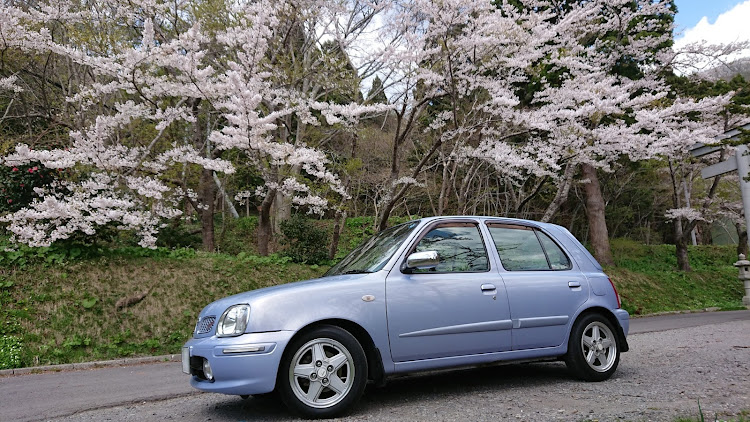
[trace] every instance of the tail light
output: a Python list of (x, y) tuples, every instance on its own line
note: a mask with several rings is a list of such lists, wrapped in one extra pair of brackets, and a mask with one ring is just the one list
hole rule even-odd
[(621, 308), (621, 301), (620, 296), (611, 278), (608, 278), (609, 281), (615, 294), (617, 302), (617, 308)]

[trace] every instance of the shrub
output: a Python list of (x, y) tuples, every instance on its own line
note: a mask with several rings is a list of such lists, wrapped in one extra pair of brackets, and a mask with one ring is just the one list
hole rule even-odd
[(315, 226), (312, 221), (299, 214), (296, 214), (289, 219), (284, 221), (279, 225), (284, 238), (283, 243), (288, 247), (283, 253), (294, 261), (292, 262), (314, 264), (321, 264), (328, 260), (328, 235), (326, 231)]
[(0, 337), (0, 369), (8, 369), (21, 367), (21, 357), (22, 343), (18, 337), (4, 335)]
[(29, 205), (36, 196), (33, 188), (42, 188), (50, 185), (57, 177), (59, 172), (53, 169), (49, 169), (38, 163), (22, 166), (0, 166), (0, 213), (5, 212), (13, 212)]
[(216, 226), (220, 227), (217, 233), (215, 240), (217, 249), (223, 253), (234, 254), (244, 253), (248, 254), (252, 254), (256, 253), (255, 231), (259, 222), (257, 216), (251, 216), (247, 217), (242, 217), (235, 219), (229, 217)]
[(202, 242), (200, 232), (197, 233), (188, 226), (184, 225), (168, 225), (160, 230), (157, 236), (157, 246), (173, 249), (182, 248), (199, 248)]

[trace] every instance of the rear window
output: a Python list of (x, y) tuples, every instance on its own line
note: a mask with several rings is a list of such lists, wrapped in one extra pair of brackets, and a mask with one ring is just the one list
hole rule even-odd
[(492, 223), (488, 223), (487, 225), (503, 267), (509, 271), (569, 270), (571, 266), (570, 260), (560, 247), (548, 236), (539, 230), (527, 226)]

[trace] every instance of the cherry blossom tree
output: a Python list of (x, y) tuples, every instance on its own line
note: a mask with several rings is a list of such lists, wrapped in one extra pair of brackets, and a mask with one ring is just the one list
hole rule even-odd
[[(699, 100), (683, 100), (666, 109), (665, 112), (674, 110), (676, 114), (664, 115), (654, 132), (660, 138), (654, 145), (663, 160), (667, 161), (672, 189), (672, 209), (667, 210), (666, 218), (673, 223), (678, 268), (683, 271), (691, 271), (687, 247), (697, 225), (702, 222), (712, 222), (716, 217), (730, 215), (734, 220), (740, 215), (735, 204), (731, 201), (718, 202), (717, 195), (721, 186), (722, 174), (706, 182), (705, 193), (699, 196), (697, 206), (691, 203), (691, 199), (694, 195), (694, 181), (698, 176), (702, 167), (730, 158), (734, 152), (732, 146), (726, 146), (717, 154), (697, 159), (690, 156), (690, 147), (696, 143), (701, 143), (709, 145), (720, 143), (721, 134), (748, 121), (747, 110), (735, 103), (736, 97), (732, 91), (723, 95), (706, 97)], [(742, 231), (738, 227), (738, 233), (742, 238)], [(685, 103), (693, 103), (686, 107)]]
[[(724, 160), (733, 153), (732, 148), (723, 148), (720, 153), (697, 160), (690, 155), (689, 148), (696, 143), (717, 144), (722, 133), (748, 122), (750, 99), (744, 79), (739, 77), (729, 81), (714, 81), (699, 73), (685, 76), (686, 72), (691, 73), (697, 69), (719, 67), (731, 56), (747, 50), (750, 44), (741, 42), (725, 45), (692, 44), (671, 52), (666, 61), (682, 76), (671, 75), (668, 79), (672, 102), (657, 114), (649, 126), (655, 141), (651, 145), (655, 155), (667, 162), (672, 191), (672, 209), (668, 210), (665, 216), (673, 224), (678, 268), (683, 271), (690, 271), (687, 246), (692, 236), (695, 243), (695, 227), (702, 222), (711, 222), (718, 216), (731, 215), (733, 220), (738, 218), (737, 205), (731, 201), (720, 203), (716, 200), (721, 185), (722, 175), (717, 176), (708, 182), (704, 193), (697, 198), (698, 206), (690, 203), (695, 193), (694, 182), (703, 166)], [(743, 236), (738, 224), (738, 235)], [(746, 243), (746, 232), (745, 239), (739, 242)]]
[(543, 63), (544, 72), (538, 80), (527, 117), (530, 126), (542, 132), (543, 136), (537, 141), (537, 150), (550, 160), (547, 168), (558, 171), (558, 176), (550, 179), (557, 181), (558, 191), (543, 217), (548, 220), (566, 196), (576, 167), (580, 166), (586, 197), (586, 209), (589, 225), (589, 239), (597, 259), (604, 264), (612, 264), (602, 195), (596, 170), (608, 171), (622, 157), (640, 159), (648, 157), (649, 138), (637, 123), (638, 118), (652, 115), (658, 108), (658, 102), (666, 95), (663, 77), (664, 48), (671, 41), (671, 24), (669, 2), (617, 0), (566, 3), (566, 7), (548, 7), (558, 35), (555, 39), (555, 49)]
[[(297, 138), (293, 144), (287, 138), (274, 136), (281, 126), (288, 130), (289, 118), (308, 125), (352, 124), (359, 114), (379, 108), (321, 101), (278, 75), (274, 47), (289, 35), (284, 24), (292, 8), (309, 28), (321, 28), (338, 42), (344, 43), (338, 24), (343, 13), (362, 13), (360, 4), (310, 1), (295, 4), (264, 1), (220, 6), (215, 14), (199, 14), (190, 2), (101, 2), (84, 9), (76, 4), (21, 6), (6, 3), (0, 10), (0, 29), (5, 46), (37, 54), (54, 54), (84, 66), (93, 77), (67, 98), (80, 107), (80, 129), (71, 131), (67, 147), (40, 151), (21, 144), (3, 160), (5, 165), (19, 165), (34, 161), (48, 168), (66, 168), (76, 171), (77, 177), (38, 192), (40, 198), (28, 207), (3, 217), (16, 241), (42, 247), (77, 232), (92, 234), (107, 224), (138, 232), (142, 246), (153, 247), (161, 221), (182, 215), (179, 202), (186, 199), (201, 216), (204, 249), (213, 250), (213, 219), (216, 191), (215, 172), (230, 174), (236, 167), (222, 156), (229, 150), (242, 151), (248, 162), (258, 168), (266, 183), (258, 193), (266, 197), (261, 207), (260, 253), (267, 253), (268, 240), (263, 229), (273, 197), (279, 191), (291, 197), (294, 203), (318, 212), (329, 204), (327, 199), (313, 188), (312, 181), (338, 195), (346, 196), (337, 177), (327, 167), (326, 155)], [(72, 34), (78, 25), (91, 25), (90, 34), (110, 34), (127, 27), (126, 35), (116, 39), (61, 37), (55, 32), (61, 26)], [(304, 171), (304, 177), (279, 171), (289, 167)], [(12, 78), (3, 80), (3, 88), (15, 89)], [(324, 25), (317, 19), (328, 18)]]
[[(488, 192), (505, 185), (515, 214), (544, 194), (543, 221), (552, 220), (577, 180), (584, 184), (591, 245), (601, 263), (612, 263), (598, 173), (612, 170), (620, 161), (672, 156), (689, 139), (709, 139), (715, 131), (710, 114), (724, 99), (684, 100), (669, 89), (664, 77), (678, 60), (668, 49), (671, 42), (671, 2), (644, 0), (545, 1), (541, 0), (486, 1), (474, 0), (371, 2), (364, 0), (319, 0), (231, 2), (186, 2), (101, 0), (84, 6), (74, 3), (23, 3), (16, 0), (0, 5), (0, 39), (3, 49), (53, 57), (76, 67), (63, 92), (68, 114), (49, 117), (64, 121), (69, 135), (53, 147), (20, 143), (2, 159), (6, 167), (37, 163), (49, 169), (67, 169), (68, 177), (37, 191), (38, 198), (28, 206), (1, 217), (17, 241), (42, 246), (79, 232), (91, 234), (110, 226), (137, 232), (142, 245), (153, 247), (159, 227), (168, 219), (186, 218), (194, 211), (201, 223), (204, 249), (213, 250), (214, 209), (217, 197), (242, 199), (259, 207), (258, 251), (267, 254), (275, 224), (289, 215), (293, 206), (318, 215), (335, 205), (339, 220), (344, 214), (347, 181), (339, 179), (330, 160), (347, 156), (333, 146), (336, 139), (357, 140), (361, 117), (377, 116), (393, 128), (377, 202), (377, 226), (384, 229), (391, 214), (415, 188), (427, 182), (440, 186), (435, 211), (441, 214), (452, 197), (460, 213), (475, 212), (477, 190)], [(13, 99), (27, 88), (18, 74), (0, 73), (0, 89)], [(238, 170), (259, 177), (263, 182), (234, 180), (241, 193), (221, 181)], [(364, 84), (378, 85), (369, 99), (361, 96)], [(438, 182), (427, 180), (434, 170)]]
[[(379, 211), (378, 228), (384, 228), (393, 209), (411, 187), (417, 184), (418, 177), (436, 155), (440, 155), (463, 167), (474, 163), (469, 157), (488, 152), (493, 144), (504, 145), (506, 140), (524, 129), (512, 110), (519, 102), (514, 84), (525, 80), (524, 70), (545, 55), (549, 48), (545, 45), (554, 35), (545, 21), (545, 13), (522, 13), (504, 2), (498, 7), (486, 1), (452, 1), (446, 2), (412, 1), (390, 9), (385, 33), (395, 34), (399, 42), (388, 45), (383, 54), (388, 69), (395, 69), (384, 82), (391, 90), (390, 100), (398, 105), (395, 112), (396, 128), (392, 143), (389, 173)], [(505, 172), (528, 171), (527, 167), (536, 167), (536, 163), (525, 158), (523, 152), (508, 147), (502, 154)], [(409, 145), (417, 152), (417, 162), (404, 174), (401, 168), (401, 161)], [(443, 205), (446, 188), (451, 181), (445, 169), (439, 202)], [(483, 141), (486, 146), (483, 153), (474, 148)], [(468, 191), (462, 190), (464, 199)], [(469, 179), (474, 171), (468, 171)]]

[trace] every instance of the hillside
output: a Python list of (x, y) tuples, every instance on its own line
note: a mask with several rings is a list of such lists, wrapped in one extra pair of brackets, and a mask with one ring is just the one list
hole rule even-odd
[[(125, 248), (92, 256), (79, 252), (61, 256), (50, 253), (2, 252), (0, 263), (0, 368), (43, 365), (136, 356), (175, 353), (191, 333), (197, 314), (204, 305), (218, 298), (247, 290), (318, 276), (326, 270), (324, 266), (293, 264), (287, 258), (197, 253), (190, 249), (152, 251)], [(701, 246), (691, 248), (690, 252), (694, 273), (675, 272), (674, 246), (665, 245), (648, 246), (619, 240), (612, 242), (618, 265), (607, 269), (621, 293), (624, 307), (635, 315), (677, 310), (691, 310), (712, 307), (735, 309), (740, 307), (743, 290), (732, 263), (736, 260), (733, 247)], [(128, 298), (136, 299), (144, 292), (143, 300), (121, 310), (115, 306)]]
[(706, 70), (699, 73), (704, 77), (710, 80), (717, 80), (719, 79), (730, 80), (737, 75), (742, 76), (746, 80), (750, 78), (750, 58), (741, 58), (734, 61), (722, 64), (711, 69)]

